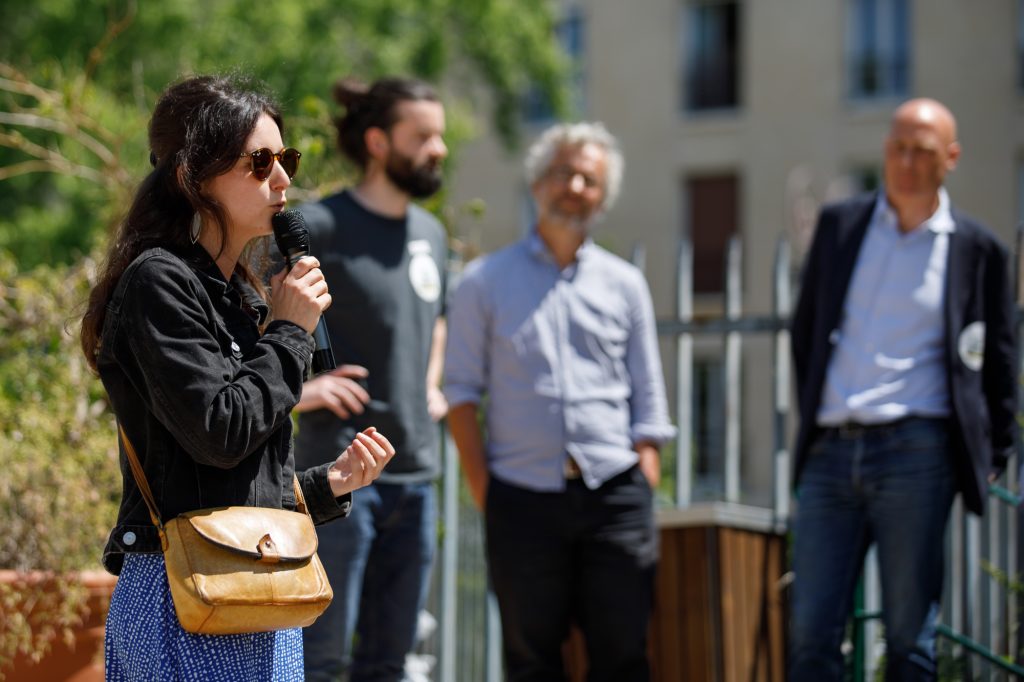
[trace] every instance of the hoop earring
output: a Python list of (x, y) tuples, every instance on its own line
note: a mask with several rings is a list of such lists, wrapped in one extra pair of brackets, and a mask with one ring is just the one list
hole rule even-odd
[(193, 245), (197, 243), (200, 235), (202, 224), (200, 213), (198, 211), (193, 214), (190, 226), (189, 233), (190, 241)]

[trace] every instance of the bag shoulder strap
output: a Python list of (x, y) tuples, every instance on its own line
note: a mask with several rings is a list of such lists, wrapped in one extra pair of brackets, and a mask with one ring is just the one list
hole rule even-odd
[(306, 504), (305, 499), (298, 480), (297, 475), (293, 475), (293, 489), (296, 501), (296, 511), (299, 512), (304, 513), (311, 518), (311, 515)]
[(144, 472), (136, 453), (121, 424), (118, 423), (119, 435), (124, 446), (133, 477), (147, 506), (152, 521), (163, 537), (163, 524), (153, 496)]
[[(166, 544), (164, 537), (164, 526), (143, 469), (139, 461), (136, 453), (121, 424), (118, 423), (119, 434), (125, 449), (128, 461), (134, 478), (148, 509), (152, 521), (160, 534), (162, 543)], [(293, 489), (296, 501), (296, 511), (304, 513), (311, 518), (297, 476), (293, 475)]]

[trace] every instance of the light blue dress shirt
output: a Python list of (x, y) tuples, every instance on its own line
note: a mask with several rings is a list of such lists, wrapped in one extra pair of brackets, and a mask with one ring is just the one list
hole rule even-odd
[(640, 270), (587, 240), (577, 253), (577, 260), (561, 271), (535, 231), (523, 240), (470, 264), (453, 295), (448, 312), (448, 341), (445, 363), (445, 393), (450, 405), (486, 402), (486, 453), (489, 471), (503, 481), (537, 491), (559, 491), (565, 489), (564, 466), (568, 454), (577, 462), (587, 487), (594, 488), (638, 462), (633, 444), (646, 439), (661, 444), (676, 434), (669, 420), (650, 293)]
[(906, 235), (900, 231), (896, 214), (881, 191), (857, 259), (845, 301), (842, 320), (832, 339), (835, 345), (827, 373), (817, 420), (820, 426), (833, 426), (849, 421), (868, 424), (886, 423), (909, 415), (941, 417), (950, 414), (944, 342), (944, 301), (950, 235), (955, 229), (945, 189), (940, 189), (938, 208), (930, 218)]

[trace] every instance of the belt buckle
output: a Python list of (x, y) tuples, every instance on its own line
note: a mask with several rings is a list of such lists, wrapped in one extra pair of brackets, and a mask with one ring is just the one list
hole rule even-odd
[(563, 466), (563, 474), (565, 479), (570, 480), (574, 480), (581, 477), (582, 473), (578, 465), (571, 456), (567, 456)]

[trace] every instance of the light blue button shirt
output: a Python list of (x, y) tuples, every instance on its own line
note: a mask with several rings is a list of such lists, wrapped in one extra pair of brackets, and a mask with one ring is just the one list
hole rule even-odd
[(633, 443), (646, 440), (662, 443), (673, 437), (676, 429), (669, 422), (651, 298), (641, 271), (588, 240), (577, 252), (577, 261), (560, 270), (539, 236), (534, 231), (523, 240), (470, 264), (453, 294), (448, 311), (448, 341), (445, 364), (445, 394), (451, 406), (486, 401), (487, 456), (490, 473), (507, 482), (537, 491), (557, 491), (565, 489), (563, 468), (568, 454), (578, 463), (585, 484), (592, 489), (638, 462)]
[(835, 346), (827, 372), (817, 424), (828, 427), (850, 421), (871, 424), (891, 421), (907, 416), (948, 416), (950, 412), (944, 344), (945, 334), (943, 307), (950, 235), (955, 228), (946, 191), (940, 188), (938, 208), (930, 218), (906, 235), (900, 231), (895, 212), (881, 191), (852, 274), (839, 329), (831, 336)]

